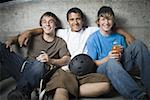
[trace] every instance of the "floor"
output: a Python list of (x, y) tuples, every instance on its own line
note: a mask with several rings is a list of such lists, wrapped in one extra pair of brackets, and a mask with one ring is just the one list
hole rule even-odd
[[(7, 79), (0, 81), (0, 100), (7, 100), (7, 95), (9, 92), (10, 91), (15, 88), (16, 84), (14, 80), (15, 79), (10, 78), (7, 78)], [(125, 99), (117, 94), (118, 95), (114, 94), (116, 95), (113, 95), (113, 97), (109, 97), (105, 98), (107, 97), (95, 98), (82, 98), (79, 100), (125, 100)], [(32, 100), (36, 100), (34, 91), (32, 94)], [(50, 98), (47, 100), (52, 100)]]

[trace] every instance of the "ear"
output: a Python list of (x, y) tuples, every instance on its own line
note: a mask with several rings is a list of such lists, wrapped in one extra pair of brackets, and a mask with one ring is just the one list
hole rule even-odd
[(99, 21), (98, 23), (99, 19), (98, 19), (95, 21), (98, 26), (99, 26)]

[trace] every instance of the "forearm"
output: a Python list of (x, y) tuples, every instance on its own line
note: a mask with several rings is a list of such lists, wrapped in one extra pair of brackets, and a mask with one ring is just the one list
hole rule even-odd
[(96, 65), (98, 66), (108, 61), (109, 59), (108, 55), (107, 57), (104, 58), (100, 60), (95, 60)]
[(31, 36), (33, 35), (37, 35), (42, 33), (43, 31), (43, 29), (41, 28), (34, 28), (36, 29), (27, 30), (21, 33), (22, 34), (27, 34)]
[(133, 42), (135, 39), (132, 35), (121, 28), (120, 29), (119, 27), (115, 29), (116, 32), (124, 36), (126, 40), (126, 42), (129, 46), (132, 42), (133, 44)]
[(35, 29), (29, 30), (28, 30), (21, 33), (20, 34), (18, 38), (18, 42), (21, 48), (23, 45), (26, 46), (28, 41), (31, 36), (40, 34), (44, 31), (40, 28)]
[(15, 36), (12, 36), (8, 38), (6, 42), (9, 42), (11, 44), (17, 44), (18, 42), (18, 37), (19, 35)]
[(33, 35), (37, 35), (42, 33), (43, 31), (43, 29), (41, 28), (37, 28), (35, 29), (29, 30), (29, 32)]
[(51, 59), (46, 63), (49, 65), (53, 65), (60, 66), (60, 67), (68, 64), (70, 60), (70, 56), (65, 56), (59, 59)]
[(124, 36), (125, 37), (132, 36), (133, 37), (131, 34), (124, 30), (120, 27), (117, 27), (115, 30), (116, 32)]

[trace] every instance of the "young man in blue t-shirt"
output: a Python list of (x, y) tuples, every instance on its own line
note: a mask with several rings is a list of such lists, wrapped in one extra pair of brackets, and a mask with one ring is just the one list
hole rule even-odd
[[(92, 57), (92, 58), (98, 66), (97, 71), (97, 73), (105, 74), (110, 80), (115, 89), (122, 95), (127, 98), (132, 99), (143, 100), (148, 99), (148, 95), (145, 93), (150, 90), (150, 72), (149, 74), (150, 68), (150, 53), (146, 47), (142, 42), (135, 40), (132, 44), (127, 47), (123, 36), (113, 32), (112, 29), (114, 26), (115, 20), (115, 16), (113, 11), (110, 7), (104, 6), (103, 7), (102, 6), (98, 12), (97, 26), (98, 25), (99, 26), (99, 30), (95, 32), (88, 38), (84, 51), (87, 54)], [(140, 89), (137, 84), (128, 73), (127, 71), (129, 71), (136, 65), (138, 65), (140, 70), (140, 75), (143, 83), (146, 89), (146, 92)]]

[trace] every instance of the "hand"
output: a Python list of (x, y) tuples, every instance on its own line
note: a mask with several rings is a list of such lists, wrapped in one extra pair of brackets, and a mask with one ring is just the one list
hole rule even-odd
[(22, 32), (19, 36), (18, 38), (18, 42), (21, 48), (23, 45), (26, 46), (28, 41), (31, 36), (30, 31), (24, 31), (26, 32)]
[(127, 45), (130, 45), (132, 42), (133, 44), (133, 42), (135, 39), (132, 35), (128, 34), (127, 33), (126, 38)]
[(6, 44), (6, 48), (10, 48), (12, 44), (12, 41), (10, 40), (8, 40), (4, 43)]
[(11, 38), (10, 36), (6, 42), (5, 41), (6, 47), (7, 48), (11, 47), (11, 45), (17, 42), (17, 36), (11, 36)]
[(11, 47), (13, 43), (13, 40), (12, 39), (8, 39), (5, 43), (5, 47), (7, 48), (11, 48), (9, 49), (11, 53), (12, 50)]
[(133, 42), (135, 39), (132, 35), (124, 30), (120, 27), (116, 27), (116, 31), (124, 36), (125, 36), (127, 45), (130, 45), (132, 42), (133, 44)]
[(49, 60), (48, 55), (43, 51), (41, 51), (41, 53), (37, 58), (36, 56), (36, 60), (40, 61), (41, 62), (48, 62)]
[(118, 61), (122, 60), (121, 59), (122, 53), (121, 52), (117, 52), (114, 50), (112, 51), (110, 51), (108, 55), (109, 58), (112, 58), (117, 60)]

